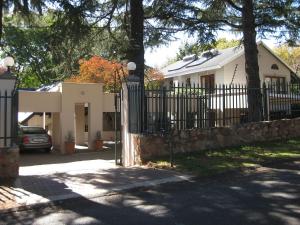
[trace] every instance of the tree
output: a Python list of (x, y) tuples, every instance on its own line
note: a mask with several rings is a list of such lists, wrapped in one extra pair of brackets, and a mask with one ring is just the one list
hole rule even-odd
[[(169, 8), (164, 5), (158, 6), (157, 13), (159, 18), (165, 21), (164, 25), (169, 26), (175, 26), (179, 27), (183, 30), (187, 30), (191, 33), (195, 34), (199, 34), (199, 40), (205, 42), (208, 40), (213, 40), (217, 31), (225, 29), (242, 33), (245, 55), (245, 67), (248, 85), (250, 91), (248, 95), (249, 117), (250, 121), (257, 121), (261, 120), (262, 114), (261, 110), (262, 105), (260, 89), (260, 83), (258, 61), (258, 52), (256, 42), (257, 35), (264, 37), (267, 35), (273, 35), (284, 38), (290, 43), (295, 43), (299, 38), (300, 16), (299, 12), (300, 4), (298, 0), (262, 0), (258, 1), (250, 0), (204, 0), (202, 1), (182, 1), (177, 4), (172, 4)], [(190, 14), (183, 14), (177, 11), (180, 8), (185, 8), (190, 10)], [(203, 30), (203, 25), (206, 30), (203, 34)], [(159, 0), (155, 3), (159, 5)]]
[(219, 39), (215, 42), (213, 47), (217, 49), (224, 49), (228, 48), (235, 47), (239, 46), (241, 43), (241, 41), (239, 40), (233, 40), (235, 39), (227, 40), (226, 38), (223, 38)]
[(75, 75), (65, 81), (80, 83), (104, 83), (104, 90), (110, 92), (114, 92), (120, 89), (121, 85), (121, 81), (127, 74), (125, 70), (121, 64), (114, 61), (110, 61), (99, 56), (92, 56), (89, 60), (82, 59), (79, 63), (80, 65), (79, 74)]
[(14, 57), (16, 62), (16, 71), (21, 87), (35, 87), (63, 80), (66, 76), (70, 76), (71, 72), (67, 73), (68, 70), (74, 72), (76, 67), (79, 68), (78, 64), (78, 60), (83, 57), (86, 52), (90, 48), (84, 48), (87, 46), (82, 43), (76, 46), (72, 46), (71, 51), (65, 49), (70, 46), (67, 40), (63, 38), (62, 39), (56, 38), (60, 35), (56, 28), (51, 26), (54, 22), (53, 14), (49, 13), (43, 16), (33, 15), (31, 17), (31, 26), (21, 26), (14, 16), (4, 17), (7, 25), (4, 27), (3, 40), (3, 45), (2, 49), (5, 55), (10, 55)]
[[(81, 59), (79, 63), (80, 65), (79, 74), (75, 75), (65, 81), (80, 83), (104, 83), (104, 90), (108, 92), (115, 92), (120, 90), (122, 81), (128, 76), (128, 72), (125, 65), (124, 67), (122, 64), (112, 60), (108, 60), (102, 57), (98, 56), (93, 56), (89, 59)], [(163, 79), (163, 76), (159, 70), (153, 68), (147, 67), (145, 74), (145, 81), (144, 79), (145, 84), (160, 85)]]
[[(21, 87), (37, 87), (55, 82), (64, 80), (72, 75), (79, 73), (79, 59), (88, 58), (95, 54), (100, 55), (109, 55), (110, 48), (99, 47), (99, 43), (104, 41), (97, 34), (97, 30), (92, 29), (79, 36), (67, 29), (73, 28), (68, 24), (59, 22), (64, 18), (64, 12), (49, 10), (42, 15), (31, 13), (31, 18), (30, 25), (24, 25), (22, 18), (14, 16), (7, 16), (4, 18), (5, 24), (3, 36), (2, 56), (9, 55), (14, 56), (16, 63), (16, 68), (15, 72), (19, 79), (19, 83)], [(79, 33), (84, 31), (84, 29), (79, 29)]]
[(3, 24), (4, 10), (7, 11), (13, 10), (11, 11), (15, 14), (18, 14), (29, 19), (30, 10), (31, 11), (37, 10), (36, 11), (40, 12), (38, 13), (42, 13), (42, 9), (45, 5), (45, 1), (41, 0), (0, 0), (0, 44), (2, 40), (3, 28)]
[[(49, 29), (45, 27), (42, 27), (38, 29), (30, 29), (16, 26), (18, 25), (13, 16), (11, 17), (5, 17), (6, 25), (4, 29), (3, 38), (3, 48), (2, 46), (3, 55), (10, 55), (14, 57), (16, 62), (15, 71), (19, 79), (19, 83), (21, 87), (37, 87), (43, 84), (49, 84), (56, 80), (56, 74), (53, 68), (53, 58), (49, 47), (49, 43), (51, 34)], [(39, 17), (38, 19), (40, 25), (45, 25), (47, 18)]]
[(296, 73), (299, 73), (300, 71), (300, 47), (291, 47), (285, 44), (286, 45), (282, 45), (274, 49), (276, 54), (282, 59), (296, 71)]
[(144, 80), (145, 86), (158, 87), (162, 85), (163, 83), (164, 77), (160, 70), (157, 70), (159, 69), (148, 67), (145, 72), (145, 76)]

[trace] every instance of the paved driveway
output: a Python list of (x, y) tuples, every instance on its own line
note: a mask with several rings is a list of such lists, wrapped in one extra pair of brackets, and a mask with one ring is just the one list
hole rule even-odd
[(209, 179), (201, 179), (190, 182), (183, 182), (163, 185), (159, 187), (137, 190), (114, 195), (91, 199), (82, 198), (66, 202), (54, 207), (47, 207), (14, 213), (4, 214), (0, 217), (3, 224), (32, 224), (39, 225), (46, 224), (67, 225), (84, 224), (131, 225), (204, 225), (208, 224), (215, 225), (261, 225), (300, 225), (300, 162), (273, 165), (250, 174), (220, 176)]
[(79, 171), (84, 171), (97, 169), (101, 169), (115, 168), (114, 152), (111, 150), (107, 151), (95, 152), (86, 152), (76, 153), (72, 155), (63, 155), (58, 153), (54, 153), (48, 154), (41, 152), (33, 152), (25, 153), (21, 154), (20, 159), (20, 172), (19, 170), (21, 176), (33, 175), (42, 175), (60, 173), (67, 173), (74, 170)]
[(92, 198), (113, 192), (143, 186), (166, 182), (187, 179), (178, 173), (173, 171), (160, 170), (138, 167), (126, 168), (115, 165), (114, 156), (114, 151), (101, 151), (99, 152), (89, 152), (70, 155), (36, 153), (22, 154), (21, 159), (20, 176), (13, 185), (5, 186), (0, 184), (0, 210), (5, 209), (22, 206), (31, 206), (40, 203), (46, 203), (57, 200), (62, 200), (81, 197), (88, 198)]

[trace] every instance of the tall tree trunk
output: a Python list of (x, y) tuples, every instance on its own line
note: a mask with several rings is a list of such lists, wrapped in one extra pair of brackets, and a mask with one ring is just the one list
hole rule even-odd
[(146, 125), (146, 123), (144, 119), (147, 112), (145, 109), (144, 101), (144, 17), (143, 0), (130, 0), (130, 28), (129, 43), (129, 47), (127, 50), (127, 56), (128, 60), (136, 63), (136, 68), (135, 75), (140, 78), (141, 90), (139, 97), (140, 104), (136, 104), (136, 108), (138, 115), (145, 115), (143, 116), (139, 116), (139, 118), (135, 118), (140, 121), (135, 121), (139, 124), (137, 128), (139, 132), (142, 132), (144, 128), (144, 121)]
[(262, 118), (262, 103), (260, 87), (260, 82), (258, 60), (258, 51), (256, 41), (255, 19), (254, 14), (253, 0), (244, 0), (243, 10), (242, 11), (243, 33), (244, 42), (245, 60), (245, 67), (247, 78), (248, 88), (249, 88), (248, 92), (248, 96), (249, 120), (252, 122), (260, 121)]
[(137, 66), (136, 71), (136, 75), (140, 77), (142, 85), (144, 84), (144, 45), (143, 41), (144, 37), (144, 19), (143, 0), (130, 0), (130, 39), (129, 48), (127, 52), (129, 62), (130, 61), (135, 62)]

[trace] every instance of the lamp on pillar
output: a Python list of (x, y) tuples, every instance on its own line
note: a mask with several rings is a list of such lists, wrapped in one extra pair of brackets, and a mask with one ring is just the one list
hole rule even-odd
[(127, 64), (127, 68), (129, 72), (129, 75), (127, 79), (128, 95), (129, 120), (129, 131), (132, 133), (139, 133), (142, 131), (143, 117), (143, 108), (144, 90), (141, 81), (140, 77), (135, 74), (136, 66), (135, 62), (130, 62)]
[(17, 140), (18, 118), (18, 95), (15, 91), (16, 89), (17, 77), (12, 74), (10, 69), (14, 64), (14, 59), (11, 57), (7, 57), (1, 60), (0, 73), (0, 96), (1, 94), (0, 103), (1, 110), (0, 113), (0, 122), (1, 126), (0, 131), (1, 138), (0, 151), (0, 168), (4, 168), (0, 175), (0, 179), (5, 178), (14, 179), (18, 177), (19, 173), (19, 148), (16, 141)]
[(0, 76), (1, 81), (2, 79), (0, 86), (1, 84), (0, 89), (2, 91), (6, 91), (9, 93), (14, 92), (16, 88), (17, 79), (18, 78), (11, 73), (11, 68), (14, 64), (15, 63), (13, 58), (9, 56), (9, 57), (4, 58), (2, 61), (3, 68), (5, 72), (3, 72)]
[(129, 75), (127, 79), (127, 83), (130, 84), (138, 84), (140, 83), (140, 79), (139, 77), (135, 75), (136, 65), (134, 62), (129, 62), (127, 65), (127, 70), (128, 68)]
[[(2, 102), (0, 101), (2, 107), (4, 107), (4, 111), (0, 111), (3, 115), (2, 117), (6, 121), (0, 121), (1, 124), (4, 124), (3, 128), (5, 133), (4, 138), (5, 139), (4, 143), (5, 145), (9, 142), (5, 141), (8, 139), (9, 135), (11, 140), (12, 139), (11, 145), (16, 142), (11, 138), (16, 138), (17, 132), (17, 124), (18, 116), (17, 118), (18, 110), (18, 97), (15, 92), (17, 84), (17, 77), (11, 73), (11, 68), (14, 64), (14, 59), (11, 57), (7, 57), (1, 60), (0, 75), (0, 94), (2, 98)], [(11, 135), (8, 134), (10, 131)]]

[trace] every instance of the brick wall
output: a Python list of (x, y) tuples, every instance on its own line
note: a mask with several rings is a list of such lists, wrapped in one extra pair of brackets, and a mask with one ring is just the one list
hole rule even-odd
[[(230, 127), (221, 127), (202, 129), (198, 129), (178, 131), (174, 131), (172, 137), (174, 153), (185, 152), (194, 152), (203, 150), (227, 147), (236, 146), (258, 142), (285, 139), (296, 137), (300, 137), (300, 118), (290, 119), (243, 124)], [(155, 135), (144, 136), (140, 135), (134, 135), (134, 148), (137, 160), (136, 161), (137, 163), (145, 161), (152, 157), (165, 155), (169, 154), (168, 142), (166, 137), (162, 137)]]

